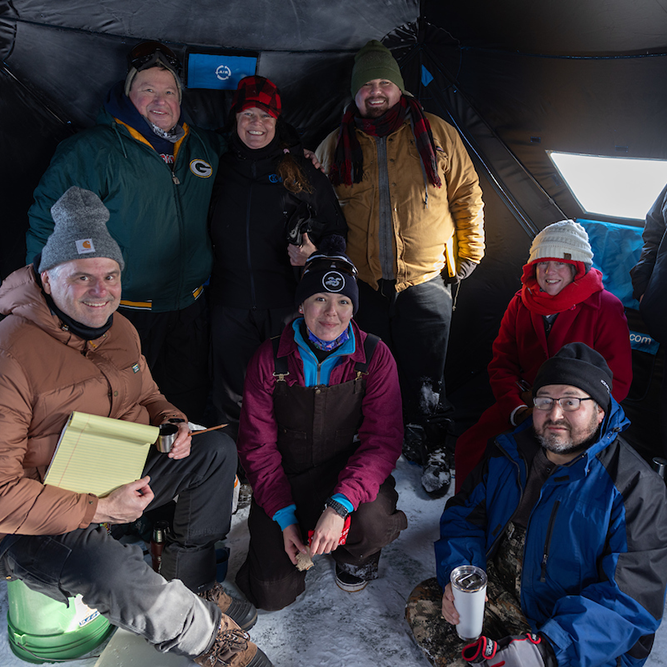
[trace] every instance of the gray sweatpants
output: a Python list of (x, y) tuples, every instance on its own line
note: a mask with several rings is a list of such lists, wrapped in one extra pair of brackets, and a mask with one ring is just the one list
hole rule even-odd
[(20, 579), (32, 589), (64, 603), (69, 597), (81, 594), (85, 603), (96, 609), (112, 623), (144, 637), (159, 650), (190, 656), (197, 656), (209, 649), (222, 616), (216, 606), (203, 600), (191, 591), (204, 591), (215, 583), (215, 542), (225, 536), (230, 526), (233, 483), (236, 470), (236, 448), (231, 438), (217, 431), (195, 437), (190, 457), (176, 461), (153, 451), (143, 471), (152, 477), (150, 484), (155, 496), (148, 509), (159, 507), (178, 496), (170, 540), (163, 551), (162, 574), (156, 574), (145, 561), (141, 547), (121, 544), (96, 524), (61, 535), (9, 535), (0, 542), (0, 573), (9, 579)]

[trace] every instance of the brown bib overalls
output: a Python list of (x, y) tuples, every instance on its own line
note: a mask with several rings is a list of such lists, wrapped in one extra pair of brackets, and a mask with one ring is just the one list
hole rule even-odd
[[(304, 387), (277, 380), (274, 392), (274, 411), (278, 429), (277, 445), (282, 457), (283, 468), (289, 480), (302, 537), (306, 543), (308, 531), (314, 528), (324, 508), (324, 502), (333, 492), (339, 475), (358, 446), (355, 436), (363, 420), (362, 402), (365, 391), (365, 377), (357, 372), (357, 378), (338, 385)], [(298, 571), (285, 552), (281, 528), (253, 500), (249, 517), (250, 542), (248, 556), (235, 578), (239, 588), (256, 607), (268, 610), (278, 610), (292, 603), (305, 589), (305, 572)], [(350, 529), (346, 543), (331, 554), (338, 565), (364, 579), (376, 579), (380, 550), (397, 538), (401, 530), (407, 528), (407, 519), (402, 511), (396, 509), (397, 495), (394, 478), (390, 475), (381, 486), (375, 501), (361, 504), (351, 515)]]

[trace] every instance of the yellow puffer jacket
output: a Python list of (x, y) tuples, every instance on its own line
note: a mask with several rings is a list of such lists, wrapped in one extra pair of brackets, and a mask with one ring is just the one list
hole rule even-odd
[[(387, 138), (387, 158), (395, 251), (396, 291), (434, 279), (446, 267), (450, 277), (456, 274), (457, 260), (466, 259), (479, 264), (484, 254), (483, 202), (478, 178), (471, 160), (456, 130), (442, 119), (427, 113), (436, 146), (439, 171), (443, 184), (440, 189), (425, 183), (421, 162), (409, 120)], [(375, 138), (357, 130), (357, 136), (362, 147), (364, 172), (362, 181), (351, 186), (340, 185), (335, 188), (348, 225), (347, 252), (359, 271), (359, 278), (376, 289), (382, 274), (379, 256), (379, 170)], [(328, 174), (332, 162), (339, 131), (335, 130), (317, 148), (317, 156)]]
[(115, 313), (112, 327), (100, 338), (87, 342), (71, 333), (49, 309), (35, 278), (32, 265), (15, 272), (4, 281), (0, 290), (0, 312), (8, 316), (0, 323), (0, 539), (6, 534), (60, 534), (88, 526), (97, 508), (97, 498), (89, 494), (81, 494), (42, 484), (44, 475), (54, 453), (62, 429), (73, 410), (140, 423), (159, 424), (171, 417), (185, 417), (160, 394), (142, 355), (137, 331), (122, 315)]

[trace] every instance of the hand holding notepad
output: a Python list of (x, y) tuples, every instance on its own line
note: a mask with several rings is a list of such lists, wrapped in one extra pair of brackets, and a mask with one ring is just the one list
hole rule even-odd
[(140, 478), (151, 444), (157, 440), (159, 431), (158, 427), (77, 412), (73, 412), (63, 430), (57, 447), (43, 483), (80, 493), (90, 493), (103, 497), (120, 486)]

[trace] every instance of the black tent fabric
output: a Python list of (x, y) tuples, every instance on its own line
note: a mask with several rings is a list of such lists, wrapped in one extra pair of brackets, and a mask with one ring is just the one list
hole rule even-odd
[[(25, 252), (23, 240), (32, 193), (47, 165), (58, 142), (78, 129), (92, 125), (108, 88), (126, 74), (126, 54), (133, 45), (145, 39), (161, 39), (182, 57), (188, 48), (255, 50), (260, 53), (258, 72), (278, 82), (283, 93), (286, 117), (303, 132), (306, 145), (314, 146), (335, 125), (348, 98), (352, 55), (370, 38), (380, 39), (398, 26), (418, 20), (420, 6), (415, 0), (323, 3), (310, 0), (294, 0), (288, 5), (262, 0), (239, 2), (202, 1), (191, 3), (152, 0), (147, 2), (82, 0), (52, 3), (29, 0), (0, 1), (0, 117), (2, 121), (3, 187), (5, 241), (0, 252), (0, 277), (4, 277), (23, 263)], [(225, 124), (230, 94), (197, 90), (188, 92), (183, 105), (190, 120), (200, 126), (214, 129)]]
[[(125, 76), (127, 50), (144, 39), (160, 39), (182, 57), (189, 50), (235, 49), (259, 53), (258, 73), (273, 79), (281, 88), (286, 118), (301, 131), (305, 145), (312, 148), (337, 125), (350, 96), (349, 81), (353, 55), (368, 39), (381, 39), (392, 49), (401, 66), (407, 87), (429, 109), (458, 128), (480, 173), (486, 208), (487, 253), (481, 265), (459, 289), (447, 370), (448, 395), (461, 410), (461, 424), (470, 423), (491, 400), (485, 371), (503, 311), (519, 284), (519, 278), (533, 235), (552, 221), (584, 215), (548, 157), (547, 150), (603, 155), (667, 159), (667, 88), (661, 83), (667, 64), (667, 0), (564, 0), (540, 4), (530, 0), (480, 0), (474, 4), (436, 0), (296, 0), (281, 4), (270, 0), (218, 1), (149, 0), (138, 4), (129, 0), (67, 0), (55, 3), (42, 0), (0, 0), (0, 120), (2, 124), (3, 242), (0, 248), (0, 279), (24, 263), (27, 214), (33, 192), (59, 141), (93, 122), (109, 86)], [(190, 122), (216, 129), (227, 122), (230, 93), (188, 89), (183, 103)], [(638, 402), (634, 417), (642, 422), (641, 445), (650, 456), (657, 418), (649, 406), (654, 390)], [(641, 220), (627, 220), (628, 225), (642, 226)]]

